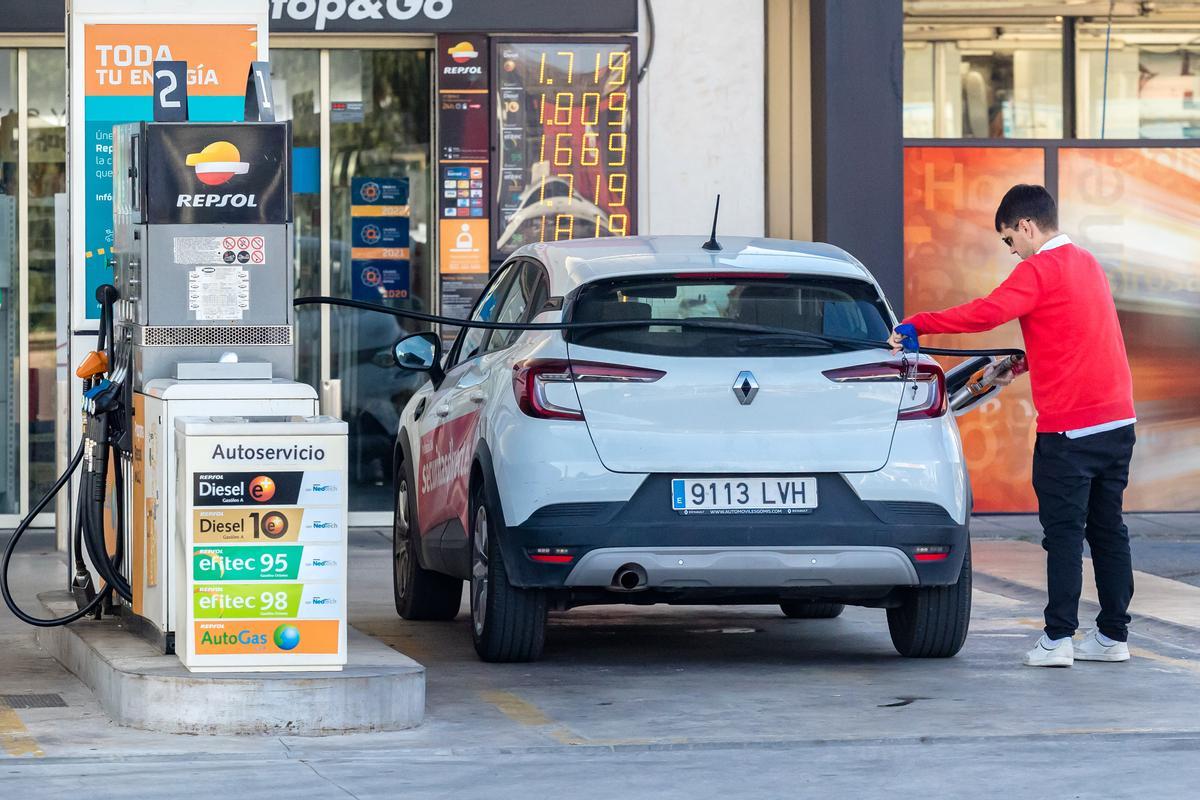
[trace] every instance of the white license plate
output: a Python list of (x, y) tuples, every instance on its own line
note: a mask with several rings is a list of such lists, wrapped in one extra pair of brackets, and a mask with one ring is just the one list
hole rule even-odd
[(747, 477), (711, 479), (672, 479), (672, 507), (674, 511), (685, 512), (807, 512), (817, 508), (817, 482), (816, 478), (772, 477), (756, 477)]

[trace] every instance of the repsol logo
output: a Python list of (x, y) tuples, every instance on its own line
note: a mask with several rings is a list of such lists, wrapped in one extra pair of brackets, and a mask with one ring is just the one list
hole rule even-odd
[(449, 75), (483, 75), (482, 67), (478, 66), (448, 66), (443, 69), (443, 73)]
[(224, 207), (245, 208), (257, 208), (256, 196), (252, 194), (237, 194), (197, 193), (195, 194), (179, 194), (177, 198), (177, 208), (220, 208)]

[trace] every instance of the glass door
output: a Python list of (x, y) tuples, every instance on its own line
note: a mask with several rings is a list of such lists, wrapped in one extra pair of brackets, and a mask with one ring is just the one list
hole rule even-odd
[[(330, 288), (334, 295), (428, 312), (435, 309), (430, 227), (431, 137), (431, 52), (399, 49), (328, 50)], [(424, 377), (395, 369), (390, 348), (400, 336), (423, 327), (376, 313), (340, 308), (330, 310), (330, 377), (340, 385), (341, 412), (349, 427), (350, 509), (357, 523), (383, 524), (392, 512), (392, 455), (400, 411)]]
[(21, 359), (20, 326), (17, 203), (19, 194), (17, 50), (3, 49), (0, 53), (0, 514), (16, 514), (20, 509), (21, 482), (27, 479), (21, 469)]

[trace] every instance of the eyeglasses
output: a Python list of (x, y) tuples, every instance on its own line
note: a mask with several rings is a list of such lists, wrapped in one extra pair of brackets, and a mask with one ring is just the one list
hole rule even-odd
[[(1013, 236), (1004, 236), (1000, 239), (1007, 247), (1012, 248), (1013, 246)], [(1016, 227), (1019, 227), (1020, 223), (1025, 220), (1030, 218), (1023, 218), (1017, 221)]]

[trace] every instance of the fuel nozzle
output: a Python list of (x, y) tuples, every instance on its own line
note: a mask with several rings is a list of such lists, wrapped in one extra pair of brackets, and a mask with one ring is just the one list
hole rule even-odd
[(1015, 377), (1028, 371), (1028, 363), (1024, 356), (1011, 355), (1006, 357), (975, 372), (968, 381), (965, 387), (971, 396), (977, 397), (987, 393), (995, 387), (997, 379), (1006, 374), (1010, 373)]
[(88, 380), (108, 372), (109, 366), (107, 354), (101, 351), (90, 351), (82, 360), (76, 370), (76, 376), (84, 380)]

